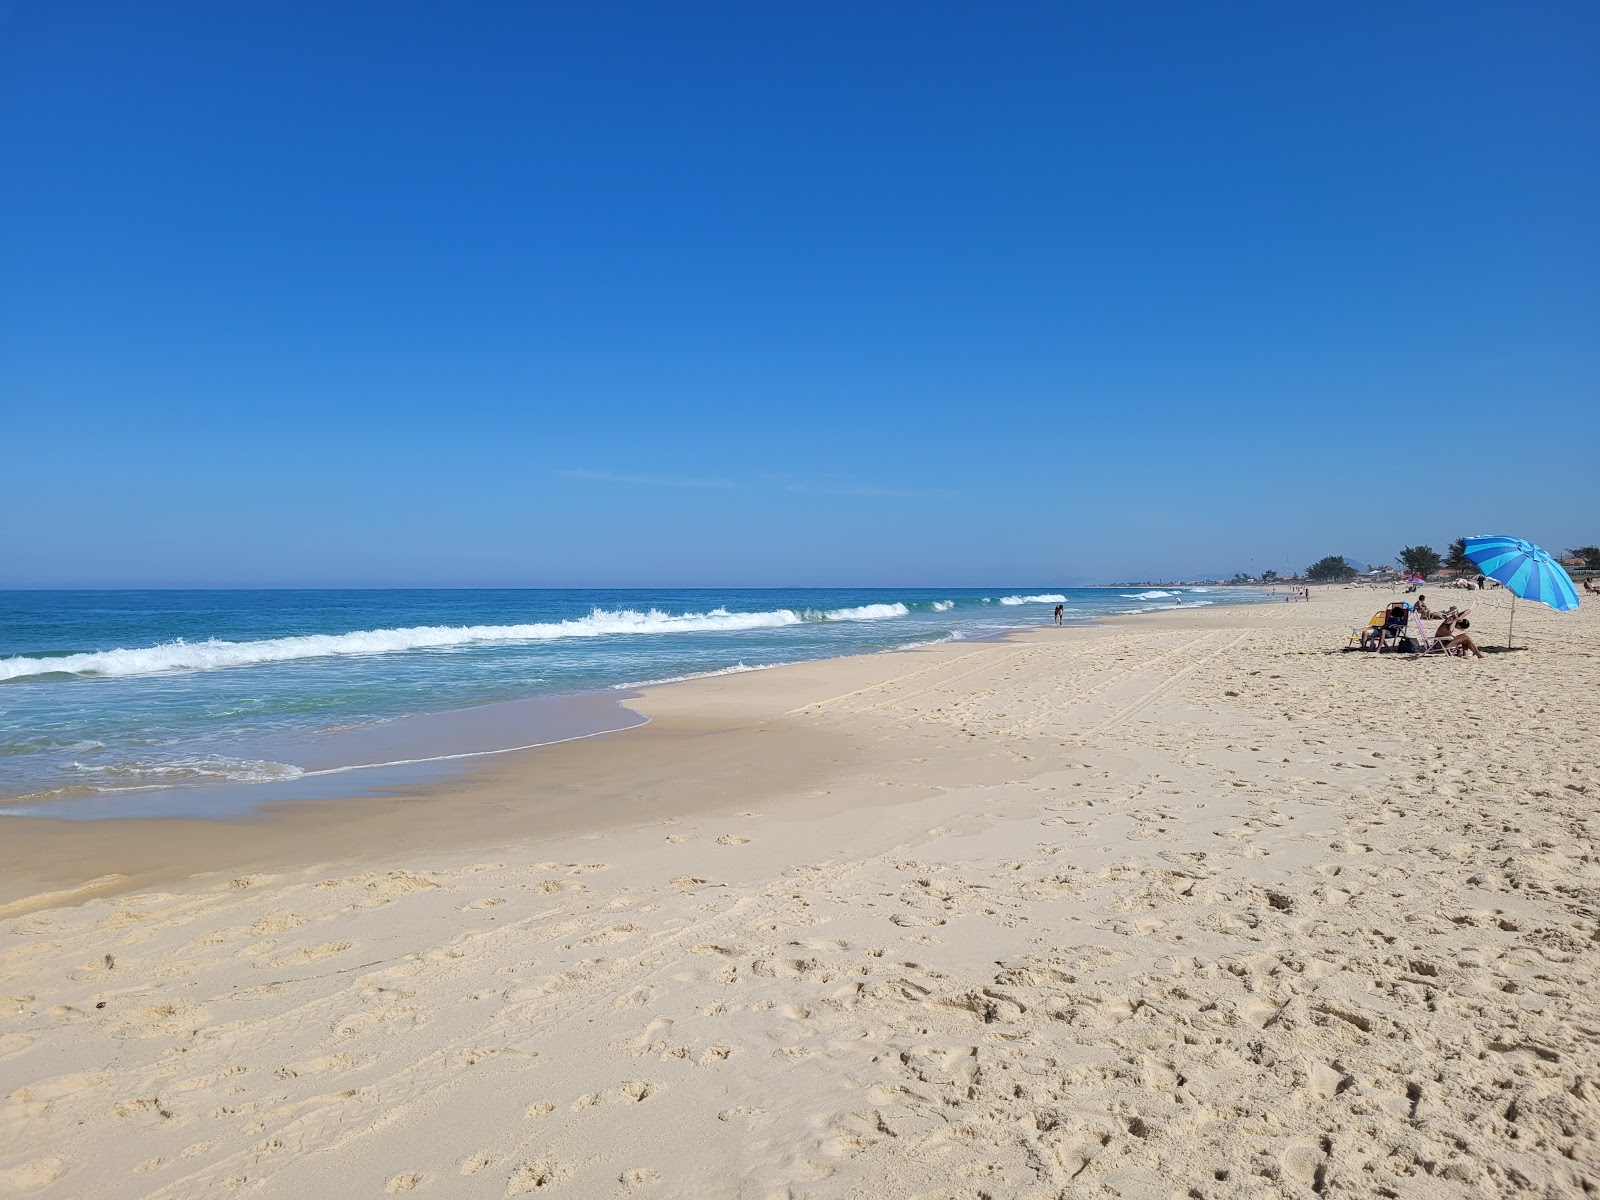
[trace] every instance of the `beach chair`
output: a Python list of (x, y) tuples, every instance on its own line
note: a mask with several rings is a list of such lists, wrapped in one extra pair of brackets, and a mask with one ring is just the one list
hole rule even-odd
[(1451, 639), (1439, 637), (1428, 633), (1420, 617), (1416, 617), (1414, 621), (1416, 629), (1412, 637), (1417, 648), (1416, 653), (1418, 657), (1439, 654), (1452, 656), (1463, 656), (1466, 652), (1465, 647), (1455, 647), (1450, 645)]
[(1346, 649), (1350, 648), (1350, 643), (1359, 643), (1360, 649), (1365, 649), (1369, 641), (1374, 638), (1378, 638), (1381, 646), (1381, 631), (1385, 623), (1387, 608), (1376, 612), (1366, 626), (1353, 627), (1347, 641)]
[(1409, 636), (1409, 625), (1415, 609), (1408, 601), (1392, 600), (1386, 607), (1378, 623), (1378, 628), (1370, 630), (1368, 634), (1369, 640), (1375, 636), (1378, 650), (1383, 651), (1391, 641), (1396, 643)]

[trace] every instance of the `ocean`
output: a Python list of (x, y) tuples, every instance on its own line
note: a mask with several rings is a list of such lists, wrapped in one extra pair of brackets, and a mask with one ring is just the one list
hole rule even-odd
[[(317, 776), (501, 750), (580, 736), (638, 720), (610, 702), (632, 686), (838, 656), (891, 650), (1048, 624), (1058, 602), (1072, 621), (1172, 607), (1252, 602), (1264, 596), (1232, 589), (903, 589), (0, 591), (0, 814), (149, 815), (148, 795), (188, 788), (282, 784)], [(68, 801), (97, 798), (79, 814)]]

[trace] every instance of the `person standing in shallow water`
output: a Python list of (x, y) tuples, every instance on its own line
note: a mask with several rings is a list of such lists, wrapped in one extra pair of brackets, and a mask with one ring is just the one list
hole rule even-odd
[(1063, 624), (1064, 612), (1064, 604), (1057, 604), (1054, 609), (1053, 619), (1055, 625), (1059, 626)]

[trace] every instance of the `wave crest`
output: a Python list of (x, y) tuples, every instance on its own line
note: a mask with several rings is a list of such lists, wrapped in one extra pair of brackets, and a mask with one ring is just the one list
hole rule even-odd
[(720, 607), (706, 612), (671, 614), (655, 609), (646, 611), (594, 609), (585, 617), (556, 622), (490, 626), (428, 626), (295, 636), (242, 642), (213, 639), (197, 642), (179, 640), (154, 646), (41, 657), (21, 656), (0, 660), (0, 681), (57, 675), (119, 677), (248, 666), (326, 657), (370, 656), (422, 649), (445, 649), (484, 644), (531, 642), (615, 635), (728, 632), (791, 626), (805, 622), (877, 620), (908, 615), (906, 604), (890, 603), (799, 613), (789, 609), (738, 613)]
[(835, 621), (876, 620), (908, 615), (910, 609), (903, 603), (896, 602), (887, 604), (879, 603), (824, 611), (808, 610), (801, 614), (804, 619), (812, 621)]
[(1013, 606), (1034, 603), (1065, 603), (1066, 597), (1061, 594), (1039, 594), (1035, 595), (1021, 596), (1015, 595), (1002, 597), (999, 602), (1004, 605)]

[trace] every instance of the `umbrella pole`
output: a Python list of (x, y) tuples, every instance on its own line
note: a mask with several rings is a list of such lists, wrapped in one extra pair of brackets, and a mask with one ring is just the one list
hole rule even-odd
[(1510, 609), (1510, 620), (1508, 624), (1508, 638), (1507, 649), (1512, 650), (1512, 631), (1514, 627), (1515, 604), (1516, 596), (1513, 592)]

